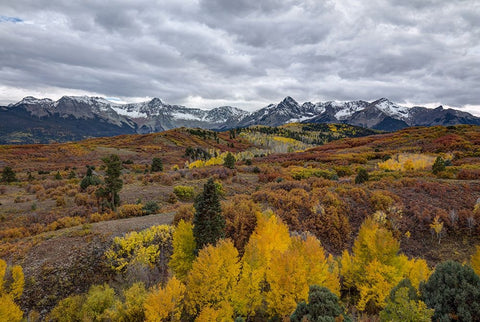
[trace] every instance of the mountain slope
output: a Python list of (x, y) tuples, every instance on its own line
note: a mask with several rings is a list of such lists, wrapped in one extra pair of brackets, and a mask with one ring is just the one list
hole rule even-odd
[(423, 126), (469, 124), (480, 125), (480, 119), (468, 113), (453, 109), (416, 107), (410, 108), (398, 105), (384, 98), (371, 102), (361, 101), (337, 102), (333, 101), (312, 103), (308, 102), (301, 104), (288, 96), (277, 104), (271, 104), (252, 113), (230, 106), (223, 106), (208, 110), (167, 104), (156, 98), (146, 102), (127, 104), (118, 104), (99, 97), (75, 96), (65, 96), (57, 101), (27, 97), (17, 103), (0, 107), (0, 144), (63, 142), (93, 137), (109, 136), (136, 133), (144, 134), (162, 131), (180, 127), (197, 127), (207, 129), (221, 130), (258, 125), (277, 126), (294, 122), (313, 123), (344, 123), (362, 127), (386, 131), (394, 131), (411, 126)]

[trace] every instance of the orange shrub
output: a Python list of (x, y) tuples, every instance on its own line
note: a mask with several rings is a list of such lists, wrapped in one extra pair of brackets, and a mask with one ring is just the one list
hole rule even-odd
[(11, 228), (5, 229), (0, 231), (0, 237), (3, 239), (12, 239), (21, 238), (29, 236), (29, 234), (28, 230), (24, 227), (13, 227), (15, 228)]
[(97, 212), (94, 213), (89, 216), (90, 222), (98, 222), (110, 220), (114, 218), (115, 217), (115, 213), (111, 212), (107, 212), (102, 214)]
[(183, 220), (186, 222), (192, 222), (195, 210), (192, 203), (187, 205), (182, 205), (177, 211), (174, 216), (173, 223), (175, 225), (176, 225), (181, 221), (179, 220)]
[(118, 208), (117, 213), (119, 218), (124, 218), (142, 216), (145, 214), (143, 209), (143, 205), (141, 204), (124, 204)]

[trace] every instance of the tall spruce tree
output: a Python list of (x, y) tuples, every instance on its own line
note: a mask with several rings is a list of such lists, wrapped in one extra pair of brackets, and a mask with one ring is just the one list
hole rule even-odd
[(224, 237), (225, 219), (221, 213), (221, 209), (217, 190), (213, 179), (211, 177), (204, 186), (204, 190), (197, 198), (194, 205), (196, 210), (194, 215), (193, 222), (194, 226), (193, 231), (196, 243), (197, 251), (203, 248), (205, 245), (210, 244), (215, 245), (218, 240)]
[(162, 159), (158, 158), (159, 157), (154, 157), (152, 160), (151, 168), (151, 172), (162, 172), (164, 168), (163, 169), (163, 164)]
[(438, 156), (435, 161), (433, 165), (432, 166), (432, 172), (433, 174), (437, 174), (445, 170), (445, 162), (442, 157)]
[(224, 166), (228, 168), (233, 169), (235, 168), (235, 158), (232, 153), (228, 152), (224, 160)]
[(111, 208), (114, 209), (120, 202), (119, 192), (123, 186), (123, 182), (120, 177), (122, 168), (122, 162), (118, 155), (113, 154), (108, 157), (102, 159), (106, 166), (105, 187), (105, 191), (109, 198), (111, 204)]

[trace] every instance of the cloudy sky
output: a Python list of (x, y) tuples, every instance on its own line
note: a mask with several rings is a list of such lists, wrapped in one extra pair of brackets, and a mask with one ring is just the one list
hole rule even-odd
[(361, 99), (371, 101), (384, 96), (400, 104), (435, 106), (440, 104), (457, 107), (480, 115), (480, 0), (453, 1), (429, 0), (345, 0), (331, 1), (309, 0), (302, 1), (280, 0), (124, 0), (105, 1), (85, 0), (0, 0), (0, 104), (10, 103), (28, 95), (57, 99), (63, 95), (97, 95), (130, 102), (156, 97), (170, 103), (207, 108), (228, 104), (251, 110), (276, 102), (289, 95), (300, 101), (350, 100)]

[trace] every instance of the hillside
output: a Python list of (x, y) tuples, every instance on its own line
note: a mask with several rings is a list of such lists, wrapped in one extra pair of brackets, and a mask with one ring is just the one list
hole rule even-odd
[[(448, 259), (467, 263), (479, 243), (480, 215), (478, 204), (480, 196), (480, 127), (472, 125), (413, 127), (390, 133), (386, 133), (340, 124), (303, 124), (295, 123), (278, 127), (258, 126), (224, 132), (185, 128), (150, 134), (140, 134), (91, 139), (73, 143), (12, 146), (0, 146), (0, 169), (11, 166), (18, 180), (0, 185), (0, 255), (10, 263), (22, 265), (27, 281), (21, 302), (23, 310), (27, 313), (34, 310), (44, 316), (64, 297), (86, 292), (92, 284), (108, 283), (119, 290), (139, 281), (150, 287), (172, 275), (167, 266), (171, 245), (162, 250), (155, 268), (133, 265), (121, 273), (114, 270), (103, 254), (111, 247), (114, 237), (156, 225), (191, 219), (194, 196), (200, 194), (208, 178), (214, 178), (220, 188), (223, 213), (228, 218), (224, 231), (241, 253), (257, 222), (255, 211), (271, 211), (285, 223), (293, 236), (302, 236), (308, 232), (318, 238), (326, 252), (339, 263), (343, 250), (351, 250), (363, 222), (370, 217), (387, 229), (399, 241), (401, 252), (411, 258), (424, 258), (431, 268)], [(123, 184), (120, 194), (121, 205), (114, 211), (105, 208), (94, 184), (83, 189), (79, 186), (87, 173), (87, 165), (94, 166), (93, 175), (105, 181), (106, 169), (102, 159), (112, 154), (118, 155), (123, 163), (121, 177)], [(153, 172), (151, 167), (153, 158), (161, 158), (164, 171)], [(233, 169), (223, 166), (228, 151), (236, 158)], [(432, 173), (432, 166), (438, 156), (442, 158), (444, 167), (437, 173)], [(368, 172), (368, 180), (355, 183), (360, 168)], [(443, 224), (439, 233), (431, 228), (435, 222)]]

